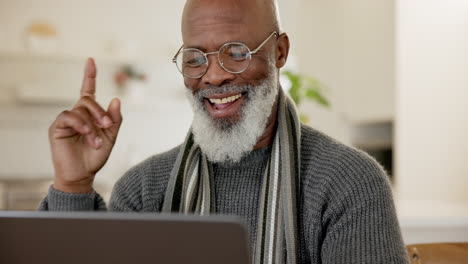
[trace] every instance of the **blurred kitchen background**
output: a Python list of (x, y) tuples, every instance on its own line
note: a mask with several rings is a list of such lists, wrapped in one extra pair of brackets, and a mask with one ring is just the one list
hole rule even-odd
[[(328, 108), (311, 101), (303, 101), (299, 107), (311, 126), (347, 144), (363, 149), (380, 161), (388, 172), (393, 186), (398, 213), (406, 243), (468, 240), (468, 106), (468, 0), (279, 0), (282, 22), (292, 44), (288, 70), (315, 78), (325, 87), (322, 92), (332, 105)], [(83, 0), (79, 1), (49, 0), (0, 0), (0, 210), (34, 210), (52, 182), (53, 175), (47, 134), (49, 125), (61, 111), (71, 107), (78, 98), (85, 58), (92, 56), (96, 59), (98, 70), (97, 87), (99, 103), (106, 106), (113, 97), (121, 97), (124, 120), (117, 144), (108, 162), (96, 179), (96, 189), (108, 200), (114, 182), (129, 168), (149, 156), (169, 149), (181, 143), (191, 122), (192, 114), (184, 95), (183, 81), (171, 59), (182, 43), (180, 33), (180, 18), (184, 0), (141, 0), (135, 1), (113, 0)], [(284, 87), (288, 89), (289, 82), (283, 77)]]

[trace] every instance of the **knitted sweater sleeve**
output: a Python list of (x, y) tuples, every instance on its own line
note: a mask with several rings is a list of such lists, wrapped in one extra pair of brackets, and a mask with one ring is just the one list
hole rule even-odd
[(38, 207), (38, 210), (43, 211), (103, 211), (107, 210), (105, 202), (101, 196), (95, 191), (86, 194), (66, 193), (53, 188), (51, 185), (49, 188), (48, 194), (41, 202)]
[(127, 171), (117, 182), (114, 186), (108, 208), (105, 201), (99, 193), (94, 190), (90, 193), (84, 193), (80, 194), (76, 193), (68, 193), (60, 191), (51, 186), (49, 188), (48, 194), (40, 203), (37, 210), (44, 211), (128, 211), (138, 211), (142, 208), (141, 201), (141, 181), (144, 165), (143, 163)]
[(142, 207), (141, 197), (140, 176), (137, 171), (133, 169), (128, 171), (122, 178), (120, 178), (114, 186), (108, 208), (104, 200), (99, 193), (93, 190), (91, 193), (85, 194), (66, 193), (58, 190), (50, 186), (48, 194), (39, 205), (39, 210), (44, 211), (104, 211), (108, 210), (113, 211), (140, 211)]
[(66, 193), (56, 190), (51, 186), (47, 195), (40, 204), (38, 209), (44, 211), (103, 211), (107, 210), (112, 211), (122, 211), (126, 212), (133, 211), (160, 211), (161, 206), (169, 176), (178, 153), (180, 147), (176, 147), (166, 152), (152, 156), (129, 169), (117, 182), (114, 186), (109, 203), (108, 208), (102, 197), (95, 191), (88, 194), (80, 194)]
[(391, 190), (387, 175), (377, 163), (368, 157), (357, 155), (353, 165), (348, 165), (345, 175), (331, 183), (330, 189), (333, 194), (329, 206), (324, 215), (324, 223), (326, 227), (326, 234), (322, 246), (321, 253), (323, 263), (409, 263), (402, 239)]

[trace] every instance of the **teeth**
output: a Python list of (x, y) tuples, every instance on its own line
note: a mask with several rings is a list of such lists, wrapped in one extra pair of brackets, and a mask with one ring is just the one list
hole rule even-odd
[(209, 99), (211, 103), (218, 104), (223, 104), (227, 103), (232, 102), (238, 99), (243, 95), (239, 94), (237, 95), (236, 95), (220, 99)]

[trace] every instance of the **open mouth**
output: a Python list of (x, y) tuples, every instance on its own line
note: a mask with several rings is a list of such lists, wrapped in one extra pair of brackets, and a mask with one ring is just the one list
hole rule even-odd
[(205, 98), (205, 104), (207, 107), (208, 111), (212, 117), (217, 118), (221, 118), (230, 117), (235, 115), (239, 113), (242, 103), (245, 99), (247, 93), (246, 92), (242, 93), (218, 94), (211, 95)]

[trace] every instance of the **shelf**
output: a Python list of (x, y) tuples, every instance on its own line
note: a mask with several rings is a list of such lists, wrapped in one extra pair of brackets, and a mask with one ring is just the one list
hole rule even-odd
[(138, 63), (139, 64), (156, 64), (156, 62), (147, 58), (138, 57), (106, 56), (99, 55), (97, 56), (85, 56), (68, 54), (52, 53), (35, 53), (23, 51), (8, 52), (6, 51), (0, 51), (0, 60), (30, 61), (41, 62), (69, 63), (78, 63), (83, 64), (88, 57), (93, 57), (97, 64), (107, 64), (111, 65), (132, 64)]

